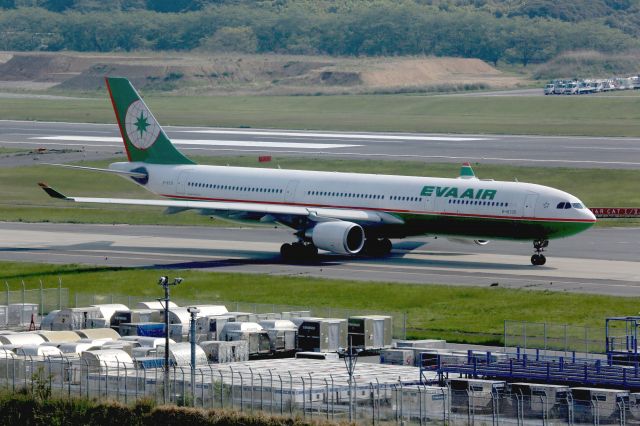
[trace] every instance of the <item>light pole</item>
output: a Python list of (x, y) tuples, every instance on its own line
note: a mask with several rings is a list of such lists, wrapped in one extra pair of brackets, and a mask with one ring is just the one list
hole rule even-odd
[(169, 294), (169, 287), (179, 285), (184, 279), (177, 277), (170, 283), (168, 276), (161, 276), (158, 282), (164, 289), (165, 294), (164, 299), (159, 299), (160, 303), (163, 304), (164, 312), (165, 343), (164, 364), (164, 402), (166, 405), (169, 401), (169, 378), (170, 374), (169, 365), (169, 301), (170, 303)]
[(353, 377), (357, 362), (358, 354), (359, 350), (353, 347), (352, 340), (352, 335), (349, 338), (349, 345), (346, 351), (344, 349), (343, 352), (345, 365), (348, 373), (349, 379), (348, 383), (349, 387), (349, 421), (353, 423)]
[(191, 314), (190, 321), (190, 333), (191, 355), (191, 389), (192, 403), (195, 408), (195, 381), (196, 359), (196, 320), (197, 316), (200, 311), (197, 307), (190, 307), (186, 310)]

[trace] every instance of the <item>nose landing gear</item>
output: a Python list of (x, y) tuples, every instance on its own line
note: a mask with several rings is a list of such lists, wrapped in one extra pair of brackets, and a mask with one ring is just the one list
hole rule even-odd
[(532, 255), (531, 260), (532, 265), (536, 266), (540, 266), (546, 264), (546, 257), (542, 253), (547, 246), (548, 248), (549, 240), (536, 240), (533, 242), (534, 248), (536, 253)]

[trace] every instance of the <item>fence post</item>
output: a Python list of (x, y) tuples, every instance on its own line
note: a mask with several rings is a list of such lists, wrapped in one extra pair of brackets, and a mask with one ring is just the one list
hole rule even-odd
[(10, 303), (10, 288), (8, 283), (5, 279), (6, 293), (6, 305), (8, 306)]
[(305, 381), (303, 376), (301, 376), (302, 385), (303, 391), (302, 390), (303, 402), (303, 408), (302, 406), (303, 412), (303, 418), (306, 418), (306, 396)]
[(40, 285), (39, 300), (40, 298), (39, 314), (43, 316), (44, 310), (43, 291), (43, 283), (41, 279), (39, 281)]
[[(325, 399), (326, 411), (326, 419), (328, 422), (329, 418), (329, 394), (330, 396), (329, 390), (329, 386), (326, 377), (324, 379), (325, 385), (325, 389), (326, 395)], [(375, 421), (374, 419), (374, 423), (375, 425)]]
[(311, 372), (308, 373), (310, 381), (309, 387), (310, 405), (310, 416), (312, 420), (313, 418), (313, 396), (312, 385), (313, 385)]
[(403, 339), (406, 340), (407, 338), (407, 312), (404, 312), (403, 315)]
[(58, 278), (58, 310), (61, 310), (62, 308), (62, 281), (60, 275)]

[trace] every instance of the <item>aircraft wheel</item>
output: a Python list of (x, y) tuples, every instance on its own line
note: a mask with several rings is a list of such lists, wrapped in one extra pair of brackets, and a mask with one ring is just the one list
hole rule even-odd
[(539, 265), (539, 261), (540, 255), (536, 254), (535, 254), (531, 256), (531, 264), (535, 266)]
[(391, 241), (387, 238), (385, 238), (380, 241), (381, 254), (383, 255), (387, 255), (391, 252), (393, 247)]
[(539, 255), (539, 261), (538, 265), (544, 265), (546, 262), (546, 258), (543, 254)]
[(283, 260), (290, 260), (293, 256), (294, 251), (294, 247), (290, 244), (286, 243), (281, 246), (280, 251), (281, 256)]

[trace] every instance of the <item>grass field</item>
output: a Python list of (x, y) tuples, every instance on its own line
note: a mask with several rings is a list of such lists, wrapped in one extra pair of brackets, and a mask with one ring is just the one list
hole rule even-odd
[[(183, 284), (172, 289), (172, 298), (214, 304), (218, 301), (229, 301), (294, 305), (298, 306), (343, 308), (408, 313), (408, 336), (416, 338), (444, 338), (457, 341), (463, 340), (476, 343), (497, 342), (501, 338), (504, 320), (548, 322), (582, 326), (603, 327), (605, 317), (615, 315), (637, 315), (640, 299), (541, 291), (511, 290), (494, 287), (480, 288), (437, 285), (415, 285), (392, 283), (371, 283), (303, 277), (290, 277), (244, 274), (228, 274), (187, 270), (171, 270), (171, 277), (180, 276), (184, 278)], [(28, 287), (39, 288), (39, 279), (47, 286), (56, 287), (60, 278), (64, 287), (69, 288), (72, 302), (76, 293), (86, 294), (143, 296), (153, 299), (161, 296), (161, 288), (156, 284), (159, 276), (167, 274), (167, 270), (96, 269), (74, 265), (54, 265), (0, 262), (0, 282), (7, 281), (11, 290), (21, 290), (20, 280), (24, 280)]]
[[(370, 95), (330, 96), (170, 96), (150, 94), (145, 99), (162, 125), (206, 125), (210, 126), (377, 131), (478, 133), (611, 136), (640, 136), (640, 97), (636, 92), (634, 96), (617, 96), (613, 97), (589, 96), (582, 97), (506, 96), (483, 97), (479, 96)], [(15, 99), (0, 104), (0, 119), (40, 120), (82, 122), (114, 122), (113, 110), (106, 94), (98, 98), (87, 100), (69, 100)]]
[[(129, 198), (153, 198), (151, 194), (138, 186), (117, 176), (45, 166), (0, 168), (0, 216), (4, 221), (94, 223), (160, 224), (173, 225), (213, 225), (222, 224), (229, 227), (230, 222), (209, 219), (192, 212), (181, 213), (176, 215), (164, 215), (162, 209), (131, 206), (82, 205), (51, 199), (37, 186), (37, 182), (43, 181), (69, 195)], [(640, 192), (636, 191), (640, 176), (640, 171), (622, 170), (517, 167), (511, 166), (477, 164), (473, 166), (479, 177), (500, 180), (515, 180), (538, 183), (562, 189), (579, 197), (589, 206), (640, 206)], [(416, 162), (365, 160), (306, 159), (300, 158), (276, 158), (270, 163), (258, 163), (256, 157), (197, 157), (197, 161), (206, 164), (231, 165), (261, 167), (278, 167), (296, 169), (343, 171), (425, 176), (456, 177), (459, 171), (459, 164), (427, 164)], [(601, 225), (637, 225), (640, 221), (603, 221)], [(82, 164), (98, 167), (106, 167), (107, 161)]]

